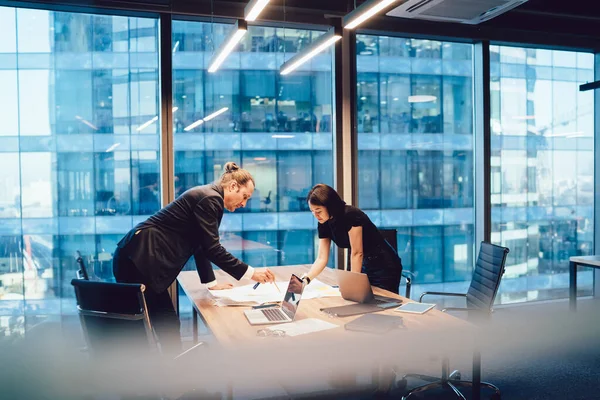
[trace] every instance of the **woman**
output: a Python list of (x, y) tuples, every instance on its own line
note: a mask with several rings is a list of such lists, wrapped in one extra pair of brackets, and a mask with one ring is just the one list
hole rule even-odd
[(317, 184), (310, 191), (307, 199), (309, 207), (318, 222), (319, 245), (318, 256), (308, 273), (303, 276), (308, 283), (322, 272), (327, 264), (332, 240), (338, 247), (351, 249), (351, 272), (362, 272), (367, 274), (371, 285), (393, 292), (398, 293), (402, 269), (401, 260), (394, 249), (387, 242), (365, 213), (356, 207), (347, 205), (333, 188), (324, 184)]
[(225, 164), (225, 171), (219, 180), (210, 184), (189, 189), (171, 203), (135, 227), (119, 242), (113, 258), (113, 272), (118, 283), (144, 283), (147, 287), (145, 294), (149, 314), (163, 348), (167, 346), (173, 351), (178, 351), (181, 347), (178, 318), (167, 290), (177, 277), (189, 258), (193, 255), (201, 282), (207, 284), (208, 289), (215, 290), (231, 288), (232, 284), (220, 284), (216, 282), (211, 262), (238, 280), (242, 278), (248, 278), (262, 283), (274, 281), (274, 276), (269, 269), (254, 269), (231, 254), (219, 243), (219, 228), (225, 208), (232, 212), (237, 208), (244, 207), (254, 191), (254, 180), (249, 172), (240, 168), (233, 162)]

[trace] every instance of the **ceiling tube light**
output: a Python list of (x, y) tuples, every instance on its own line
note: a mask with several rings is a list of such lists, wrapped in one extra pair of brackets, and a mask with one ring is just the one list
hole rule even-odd
[(251, 0), (246, 6), (244, 12), (246, 22), (247, 21), (255, 21), (258, 17), (258, 16), (266, 6), (270, 0)]
[(224, 107), (202, 119), (206, 122), (207, 122), (211, 120), (221, 114), (227, 111), (228, 109), (228, 107)]
[(216, 72), (227, 57), (232, 51), (235, 47), (240, 41), (247, 31), (247, 24), (245, 20), (238, 20), (234, 25), (233, 31), (229, 35), (224, 41), (224, 44), (218, 52), (214, 54), (209, 66), (208, 72), (212, 73)]
[(272, 135), (272, 138), (277, 139), (290, 139), (295, 137), (295, 135), (281, 134), (276, 134)]
[(345, 29), (354, 29), (367, 20), (393, 4), (401, 0), (368, 0), (348, 14), (343, 19), (343, 25)]
[(158, 116), (155, 116), (150, 120), (146, 122), (140, 126), (136, 129), (138, 132), (141, 131), (152, 124), (158, 120)]
[(201, 119), (199, 120), (198, 120), (188, 126), (184, 128), (184, 131), (189, 131), (204, 123), (204, 121), (205, 120)]
[(408, 97), (408, 102), (411, 103), (421, 103), (432, 102), (437, 100), (437, 96), (427, 95), (412, 95)]
[(116, 143), (112, 145), (107, 149), (104, 151), (108, 153), (114, 151), (119, 145), (120, 147), (120, 143)]
[(326, 33), (321, 36), (314, 42), (312, 44), (295, 55), (283, 64), (280, 69), (280, 75), (287, 75), (318, 54), (342, 38), (341, 30), (337, 27), (332, 28)]
[(95, 130), (98, 130), (98, 128), (94, 125), (88, 121), (82, 118), (81, 116), (77, 115), (76, 114), (75, 118), (80, 121), (84, 124), (91, 128)]
[(205, 122), (209, 121), (218, 116), (222, 114), (228, 110), (228, 107), (223, 107), (217, 111), (203, 118), (196, 121), (188, 126), (184, 128), (184, 131), (189, 131), (204, 123)]

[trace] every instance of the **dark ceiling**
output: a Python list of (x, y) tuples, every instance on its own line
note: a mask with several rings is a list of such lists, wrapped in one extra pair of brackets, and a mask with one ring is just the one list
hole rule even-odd
[[(383, 32), (387, 30), (425, 35), (462, 37), (500, 41), (506, 36), (506, 41), (538, 42), (542, 44), (547, 36), (549, 45), (554, 41), (560, 46), (600, 49), (600, 2), (596, 0), (529, 0), (528, 2), (496, 18), (476, 26), (412, 20), (381, 16), (364, 25), (363, 29)], [(182, 15), (213, 15), (217, 17), (243, 18), (243, 10), (249, 0), (30, 0), (26, 1), (0, 0), (0, 5), (12, 5), (27, 4), (35, 6), (42, 3), (52, 8), (69, 7), (76, 7), (100, 9), (134, 9), (151, 12), (166, 12)], [(329, 17), (345, 15), (357, 5), (363, 4), (364, 0), (272, 0), (260, 19), (267, 21), (283, 21), (324, 25), (330, 22)]]

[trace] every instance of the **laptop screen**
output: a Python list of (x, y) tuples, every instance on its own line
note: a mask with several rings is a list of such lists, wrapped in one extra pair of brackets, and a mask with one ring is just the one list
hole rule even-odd
[(285, 296), (282, 303), (282, 309), (292, 320), (294, 317), (296, 312), (304, 289), (302, 281), (300, 278), (293, 274), (292, 275)]

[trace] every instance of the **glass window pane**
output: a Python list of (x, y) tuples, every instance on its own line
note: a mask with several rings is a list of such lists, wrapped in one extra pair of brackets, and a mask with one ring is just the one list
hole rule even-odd
[(139, 217), (156, 211), (160, 206), (159, 168), (158, 57), (155, 46), (119, 47), (116, 43), (132, 38), (149, 43), (157, 43), (157, 20), (0, 7), (0, 24), (5, 41), (0, 45), (0, 51), (18, 61), (18, 67), (0, 70), (0, 118), (3, 122), (0, 130), (0, 315), (28, 316), (21, 321), (9, 318), (9, 324), (17, 324), (17, 330), (39, 317), (58, 318), (62, 314), (75, 315), (74, 294), (70, 281), (76, 274), (75, 253), (78, 249), (88, 262), (91, 274), (103, 279), (112, 280), (112, 256), (117, 240), (133, 227)]
[[(286, 76), (280, 76), (279, 67), (284, 61), (323, 33), (318, 31), (251, 26), (241, 43), (215, 74), (206, 72), (215, 46), (220, 42), (222, 35), (231, 29), (231, 25), (184, 21), (173, 21), (173, 84), (176, 190), (178, 194), (194, 186), (206, 184), (219, 178), (227, 161), (235, 161), (252, 173), (255, 179), (256, 189), (246, 207), (225, 215), (222, 224), (224, 247), (254, 266), (269, 266), (313, 263), (315, 255), (312, 244), (316, 244), (316, 221), (308, 209), (305, 198), (315, 183), (333, 184), (332, 90), (331, 51), (322, 52), (301, 70)], [(207, 122), (197, 122), (218, 110), (224, 112)], [(193, 264), (185, 267), (194, 269)]]
[[(581, 77), (593, 75), (593, 55), (574, 52), (498, 46), (498, 51), (502, 54), (499, 78), (492, 82), (492, 208), (492, 241), (510, 248), (505, 272), (498, 299), (503, 303), (568, 297), (568, 257), (593, 253), (593, 183), (594, 178), (593, 115), (593, 96), (583, 96), (578, 91), (578, 86), (586, 81), (573, 81), (574, 76)], [(589, 294), (592, 286), (592, 274), (581, 271), (578, 288)], [(519, 78), (508, 76), (511, 70), (525, 68), (526, 75)]]
[[(415, 272), (414, 285), (458, 282), (460, 291), (471, 276), (474, 247), (473, 123), (473, 46), (469, 44), (405, 38), (394, 38), (358, 35), (356, 44), (365, 50), (357, 53), (358, 169), (358, 188), (359, 208), (380, 214), (381, 228), (396, 228), (398, 232), (398, 246), (404, 269)], [(371, 43), (379, 43), (381, 50), (379, 57), (372, 49)], [(416, 290), (427, 289), (418, 285)]]

